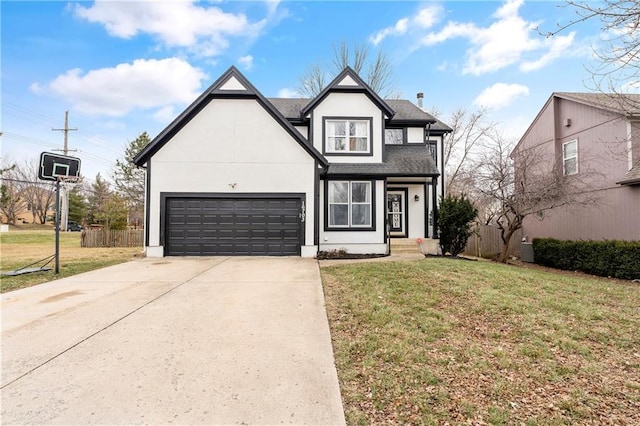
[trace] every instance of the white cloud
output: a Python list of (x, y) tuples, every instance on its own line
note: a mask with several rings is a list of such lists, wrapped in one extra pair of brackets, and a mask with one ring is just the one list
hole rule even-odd
[(548, 53), (542, 55), (539, 59), (532, 61), (524, 61), (520, 66), (520, 71), (533, 71), (542, 68), (555, 59), (559, 57), (565, 56), (568, 49), (573, 43), (575, 35), (574, 31), (565, 36), (559, 36), (557, 35), (552, 38), (546, 39), (545, 45), (549, 47)]
[[(513, 64), (521, 63), (520, 70), (525, 71), (541, 68), (556, 58), (562, 56), (573, 43), (574, 34), (558, 37), (551, 40), (542, 40), (535, 30), (540, 22), (529, 22), (518, 14), (524, 0), (508, 0), (493, 13), (494, 20), (489, 26), (480, 27), (473, 23), (448, 22), (441, 30), (427, 34), (421, 41), (421, 45), (430, 46), (441, 43), (454, 38), (467, 38), (471, 46), (466, 53), (466, 62), (463, 68), (463, 73), (477, 75), (496, 71)], [(529, 59), (524, 56), (540, 56), (536, 59)]]
[(380, 30), (368, 38), (372, 44), (377, 45), (385, 38), (391, 35), (398, 35), (406, 33), (408, 26), (409, 18), (403, 18), (398, 20), (395, 25)]
[(159, 109), (153, 114), (153, 118), (157, 121), (161, 123), (168, 123), (172, 121), (176, 116), (173, 106), (169, 105)]
[(238, 63), (243, 66), (245, 70), (250, 70), (253, 66), (253, 56), (249, 55), (245, 55), (247, 56), (243, 56), (238, 59)]
[[(217, 6), (206, 7), (191, 0), (175, 1), (167, 1), (141, 0), (130, 2), (107, 0), (96, 0), (93, 5), (86, 7), (76, 4), (74, 8), (75, 15), (90, 22), (103, 24), (110, 35), (117, 37), (128, 39), (142, 33), (151, 34), (166, 46), (188, 48), (198, 54), (205, 56), (216, 56), (229, 46), (229, 37), (255, 37), (266, 23), (266, 19), (251, 23), (243, 13), (234, 14), (225, 12)], [(269, 6), (275, 10), (277, 3)]]
[(39, 83), (35, 82), (29, 86), (30, 91), (36, 94), (40, 94), (43, 93), (43, 89)]
[(301, 96), (300, 95), (296, 90), (287, 88), (283, 88), (278, 91), (277, 96), (279, 98), (298, 98)]
[(135, 109), (151, 109), (160, 108), (175, 104), (185, 104), (195, 99), (199, 94), (202, 80), (207, 77), (201, 70), (178, 58), (168, 58), (160, 60), (136, 60), (132, 63), (124, 63), (111, 68), (97, 69), (84, 73), (78, 68), (70, 70), (56, 78), (47, 85), (49, 91), (71, 102), (77, 110), (90, 114), (102, 114), (112, 116), (121, 116)]
[(529, 89), (527, 86), (516, 84), (497, 83), (483, 90), (480, 94), (474, 101), (477, 106), (493, 109), (497, 109), (510, 105), (518, 96), (525, 96), (529, 94)]
[(441, 16), (443, 12), (442, 7), (438, 5), (428, 5), (420, 10), (413, 20), (416, 25), (422, 28), (429, 28), (435, 25), (439, 21)]
[(369, 40), (372, 44), (377, 45), (389, 36), (396, 36), (405, 34), (413, 28), (430, 28), (438, 22), (442, 13), (442, 8), (438, 5), (428, 5), (418, 11), (414, 17), (405, 17), (398, 20), (395, 25), (384, 28), (378, 31), (369, 37)]

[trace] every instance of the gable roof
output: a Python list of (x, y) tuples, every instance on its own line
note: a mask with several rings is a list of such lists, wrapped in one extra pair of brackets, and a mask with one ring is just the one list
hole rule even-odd
[(564, 99), (580, 103), (586, 105), (620, 114), (627, 116), (636, 116), (640, 115), (640, 94), (598, 93), (574, 92), (555, 92), (551, 95)]
[(390, 118), (394, 116), (395, 111), (367, 85), (357, 74), (352, 68), (348, 66), (340, 73), (310, 102), (302, 109), (302, 116), (305, 116), (327, 97), (330, 92), (337, 92), (363, 93), (375, 104)]
[(232, 66), (208, 88), (141, 151), (134, 157), (133, 162), (138, 166), (142, 166), (163, 146), (206, 106), (211, 100), (219, 98), (254, 99), (273, 117), (275, 121), (283, 127), (302, 148), (320, 163), (325, 168), (328, 164), (326, 158), (311, 145), (280, 112), (277, 108), (254, 87), (235, 66)]
[(386, 154), (386, 158), (384, 162), (380, 163), (331, 163), (327, 170), (327, 175), (333, 176), (348, 175), (385, 176), (385, 177), (404, 176), (436, 177), (440, 175), (437, 167), (429, 151), (424, 146), (390, 145), (385, 146)]
[(511, 152), (510, 156), (519, 149), (522, 142), (533, 128), (546, 109), (551, 105), (555, 98), (563, 99), (611, 112), (623, 115), (623, 116), (640, 118), (640, 94), (597, 93), (579, 92), (553, 92), (520, 138), (518, 142)]

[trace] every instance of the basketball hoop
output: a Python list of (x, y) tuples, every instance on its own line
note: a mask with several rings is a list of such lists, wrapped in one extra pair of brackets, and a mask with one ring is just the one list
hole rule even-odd
[(71, 182), (73, 183), (77, 182), (80, 178), (79, 176), (67, 175), (58, 175), (54, 177), (56, 177), (56, 181), (63, 183), (67, 182)]

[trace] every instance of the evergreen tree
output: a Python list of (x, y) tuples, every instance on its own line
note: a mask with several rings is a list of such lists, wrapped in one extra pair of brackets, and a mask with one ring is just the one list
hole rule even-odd
[(113, 193), (108, 182), (101, 177), (100, 172), (96, 176), (95, 182), (91, 185), (91, 189), (88, 198), (88, 202), (89, 206), (87, 218), (89, 224), (96, 223), (100, 223), (100, 213), (103, 211), (107, 201), (113, 194)]
[(115, 193), (106, 200), (102, 206), (101, 210), (96, 215), (96, 219), (108, 230), (123, 230), (127, 228), (127, 221), (128, 209), (127, 202), (124, 197), (119, 194)]
[(87, 219), (87, 215), (89, 207), (86, 197), (82, 193), (80, 186), (76, 186), (68, 193), (69, 212), (68, 219), (76, 222), (79, 224), (84, 224)]
[(459, 196), (453, 196), (449, 195), (441, 201), (438, 213), (438, 222), (440, 230), (440, 244), (443, 254), (449, 253), (453, 256), (456, 256), (464, 251), (467, 242), (472, 232), (471, 225), (473, 221), (478, 215), (478, 211), (465, 195), (463, 194)]
[(129, 221), (137, 225), (142, 223), (143, 209), (144, 211), (145, 170), (137, 167), (132, 160), (141, 150), (149, 144), (150, 140), (147, 132), (143, 132), (134, 140), (129, 143), (125, 150), (124, 157), (117, 160), (113, 173), (113, 177), (116, 191), (124, 198), (129, 208)]

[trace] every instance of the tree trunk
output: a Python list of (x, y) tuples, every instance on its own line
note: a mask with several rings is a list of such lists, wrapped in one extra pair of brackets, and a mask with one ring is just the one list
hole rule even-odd
[(506, 233), (506, 234), (503, 233), (501, 237), (503, 241), (503, 246), (500, 253), (498, 257), (498, 261), (502, 263), (507, 263), (509, 247), (510, 240), (515, 230), (511, 230), (509, 229)]

